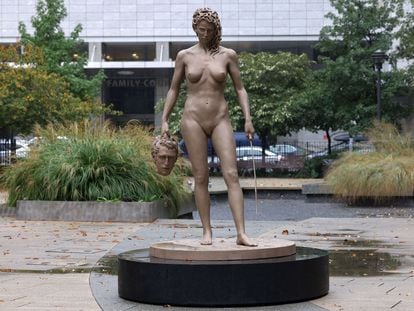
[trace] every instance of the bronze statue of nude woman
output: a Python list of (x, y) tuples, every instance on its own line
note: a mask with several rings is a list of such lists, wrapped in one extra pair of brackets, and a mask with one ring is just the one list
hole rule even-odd
[(170, 88), (168, 92), (162, 117), (162, 134), (169, 133), (168, 120), (179, 94), (180, 84), (185, 78), (187, 83), (187, 96), (181, 122), (181, 132), (185, 142), (192, 168), (195, 184), (194, 194), (196, 206), (199, 212), (203, 228), (203, 236), (200, 244), (207, 245), (212, 244), (212, 231), (210, 219), (210, 197), (208, 189), (208, 182), (209, 176), (207, 158), (207, 141), (210, 137), (215, 150), (220, 160), (222, 174), (228, 189), (228, 199), (237, 231), (236, 244), (250, 246), (257, 246), (248, 237), (245, 232), (244, 211), (244, 203), (243, 194), (239, 182), (236, 159), (236, 148), (227, 103), (224, 97), (224, 92), (227, 75), (231, 77), (245, 120), (244, 130), (248, 138), (252, 138), (255, 130), (252, 123), (247, 93), (242, 83), (238, 63), (237, 55), (234, 50), (220, 46), (221, 36), (221, 27), (218, 13), (208, 8), (200, 8), (195, 11), (192, 22), (192, 26), (198, 38), (198, 43), (187, 49), (182, 50), (177, 54), (174, 73)]

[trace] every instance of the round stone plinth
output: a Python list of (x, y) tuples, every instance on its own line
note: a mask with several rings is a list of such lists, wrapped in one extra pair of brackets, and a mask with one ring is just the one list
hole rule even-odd
[(193, 239), (180, 240), (156, 243), (152, 245), (149, 250), (150, 256), (166, 259), (181, 260), (215, 260), (219, 261), (226, 260), (241, 260), (260, 259), (282, 257), (292, 255), (296, 253), (295, 243), (291, 241), (279, 239), (266, 240), (262, 239), (257, 239), (253, 241), (258, 245), (254, 247), (241, 246), (236, 244), (234, 239), (213, 239), (212, 245), (201, 245), (199, 240)]
[(165, 305), (212, 307), (247, 306), (270, 305), (303, 301), (318, 298), (328, 293), (329, 287), (329, 265), (328, 252), (312, 248), (296, 247), (296, 254), (290, 256), (262, 259), (217, 261), (187, 260), (175, 260), (158, 258), (150, 256), (148, 249), (131, 251), (123, 253), (118, 256), (118, 293), (121, 298), (144, 303)]

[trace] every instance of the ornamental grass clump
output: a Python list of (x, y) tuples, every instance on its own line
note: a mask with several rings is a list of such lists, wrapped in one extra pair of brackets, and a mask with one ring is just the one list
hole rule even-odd
[(360, 200), (368, 199), (378, 203), (397, 197), (412, 195), (414, 187), (414, 154), (413, 139), (410, 134), (402, 134), (393, 126), (389, 124), (377, 123), (372, 130), (367, 133), (367, 135), (374, 146), (375, 152), (363, 154), (354, 152), (346, 154), (333, 163), (326, 177), (326, 181), (336, 195), (345, 199), (348, 203), (353, 204)]
[(82, 123), (76, 123), (66, 127), (50, 126), (46, 129), (37, 129), (37, 134), (41, 137), (37, 145), (32, 149), (28, 158), (9, 168), (5, 173), (5, 183), (9, 191), (9, 205), (15, 206), (17, 200), (25, 199), (31, 200), (86, 201), (153, 201), (161, 199), (165, 200), (172, 209), (172, 215), (177, 211), (179, 202), (187, 195), (183, 185), (180, 165), (176, 165), (169, 177), (163, 177), (157, 174), (150, 153), (152, 137), (144, 128), (137, 124), (130, 124), (122, 129), (114, 129), (108, 123), (98, 124), (86, 121)]

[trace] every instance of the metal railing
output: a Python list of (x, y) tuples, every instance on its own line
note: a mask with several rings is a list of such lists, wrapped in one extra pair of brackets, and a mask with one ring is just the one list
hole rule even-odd
[(4, 137), (0, 137), (0, 165), (4, 166), (5, 165), (9, 165), (13, 162), (16, 157), (16, 151), (17, 147), (16, 140), (12, 138)]
[[(290, 171), (297, 171), (304, 167), (305, 160), (328, 155), (328, 143), (319, 141), (309, 141), (301, 143), (283, 143), (269, 146), (269, 148), (264, 151), (266, 155), (262, 155), (262, 147), (257, 145), (252, 148), (248, 143), (238, 142), (236, 146), (237, 165), (239, 169), (248, 171), (252, 169), (252, 161), (254, 158), (256, 169), (278, 169)], [(0, 165), (4, 166), (9, 165), (18, 159), (25, 156), (26, 149), (19, 145), (14, 138), (0, 136)], [(220, 171), (220, 160), (211, 144), (208, 150), (209, 155), (208, 159), (209, 167), (216, 171)], [(352, 145), (352, 151), (363, 153), (369, 152), (374, 150), (373, 144), (366, 142), (357, 142)], [(346, 142), (333, 142), (331, 145), (331, 152), (336, 153), (350, 151), (350, 145)]]
[[(236, 144), (237, 167), (241, 170), (251, 170), (253, 166), (252, 161), (254, 158), (256, 169), (274, 170), (275, 169), (291, 171), (297, 171), (302, 169), (306, 160), (319, 157), (324, 157), (329, 155), (328, 142), (314, 141), (316, 142), (309, 141), (301, 143), (283, 143), (269, 146), (264, 155), (257, 153), (257, 149), (262, 150), (261, 146), (254, 146), (253, 150), (249, 153), (251, 146), (244, 143)], [(348, 142), (333, 142), (331, 145), (331, 153), (338, 153), (350, 151), (362, 153), (372, 152), (374, 149), (373, 145), (368, 142), (361, 142), (353, 143), (351, 147)], [(220, 162), (213, 148), (209, 150), (209, 167), (216, 171), (220, 171)]]

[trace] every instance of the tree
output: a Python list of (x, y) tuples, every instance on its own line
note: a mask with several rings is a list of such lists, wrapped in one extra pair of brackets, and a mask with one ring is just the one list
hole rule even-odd
[[(262, 140), (263, 147), (266, 148), (270, 142), (276, 142), (277, 136), (287, 134), (302, 127), (297, 121), (298, 119), (293, 113), (294, 98), (303, 89), (305, 81), (310, 73), (310, 62), (308, 58), (305, 54), (299, 55), (285, 52), (281, 52), (274, 54), (263, 52), (255, 54), (249, 53), (241, 53), (240, 58), (240, 69), (244, 85), (249, 96), (250, 105), (253, 122), (256, 131)], [(232, 88), (227, 88), (226, 92), (230, 106), (230, 111), (233, 121), (238, 129), (243, 129), (243, 116), (239, 107), (236, 103), (235, 95)]]
[[(322, 69), (316, 71), (313, 78), (309, 83), (302, 102), (301, 111), (310, 111), (312, 118), (307, 118), (307, 128), (313, 130), (321, 129), (326, 131), (329, 140), (329, 130), (342, 129), (354, 134), (370, 127), (375, 116), (376, 106), (376, 75), (371, 58), (372, 53), (377, 50), (390, 51), (395, 31), (399, 24), (403, 15), (403, 0), (368, 0), (364, 1), (356, 0), (330, 0), (335, 12), (328, 13), (327, 17), (332, 20), (332, 25), (323, 27), (320, 34), (320, 40), (316, 47), (321, 54), (319, 61), (322, 65)], [(407, 111), (406, 107), (396, 100), (396, 96), (405, 83), (404, 75), (396, 69), (394, 60), (390, 58), (390, 63), (394, 70), (387, 72), (383, 72), (382, 101), (382, 114), (386, 120), (397, 122)]]
[(299, 119), (302, 115), (300, 123), (303, 127), (310, 131), (315, 132), (322, 130), (324, 131), (328, 141), (328, 152), (331, 153), (331, 143), (330, 130), (334, 131), (338, 130), (342, 120), (340, 114), (336, 113), (336, 108), (328, 85), (324, 83), (324, 71), (318, 71), (313, 73), (313, 74), (305, 83), (306, 87), (295, 99), (296, 103), (293, 107), (294, 113)]
[(45, 70), (43, 64), (43, 55), (40, 49), (27, 45), (24, 55), (19, 54), (20, 46), (0, 47), (0, 128), (7, 128), (12, 129), (14, 133), (27, 134), (31, 132), (36, 123), (43, 126), (49, 123), (64, 123), (68, 121), (77, 121), (88, 117), (92, 114), (100, 114), (104, 112), (104, 107), (95, 101), (87, 101), (73, 95), (69, 88), (69, 84), (60, 76), (55, 73), (50, 73)]
[(72, 94), (82, 100), (92, 100), (96, 98), (101, 87), (104, 76), (102, 71), (92, 78), (88, 78), (85, 72), (84, 68), (87, 63), (87, 56), (86, 52), (82, 52), (82, 47), (83, 41), (78, 38), (82, 30), (82, 26), (78, 24), (67, 38), (60, 25), (63, 19), (68, 15), (63, 0), (38, 0), (36, 7), (37, 15), (32, 17), (31, 22), (34, 29), (34, 35), (28, 34), (25, 24), (21, 22), (19, 25), (19, 30), (21, 37), (21, 43), (25, 49), (28, 45), (33, 45), (42, 49), (44, 54), (44, 63), (40, 65), (48, 72), (58, 74), (69, 84), (69, 88)]

